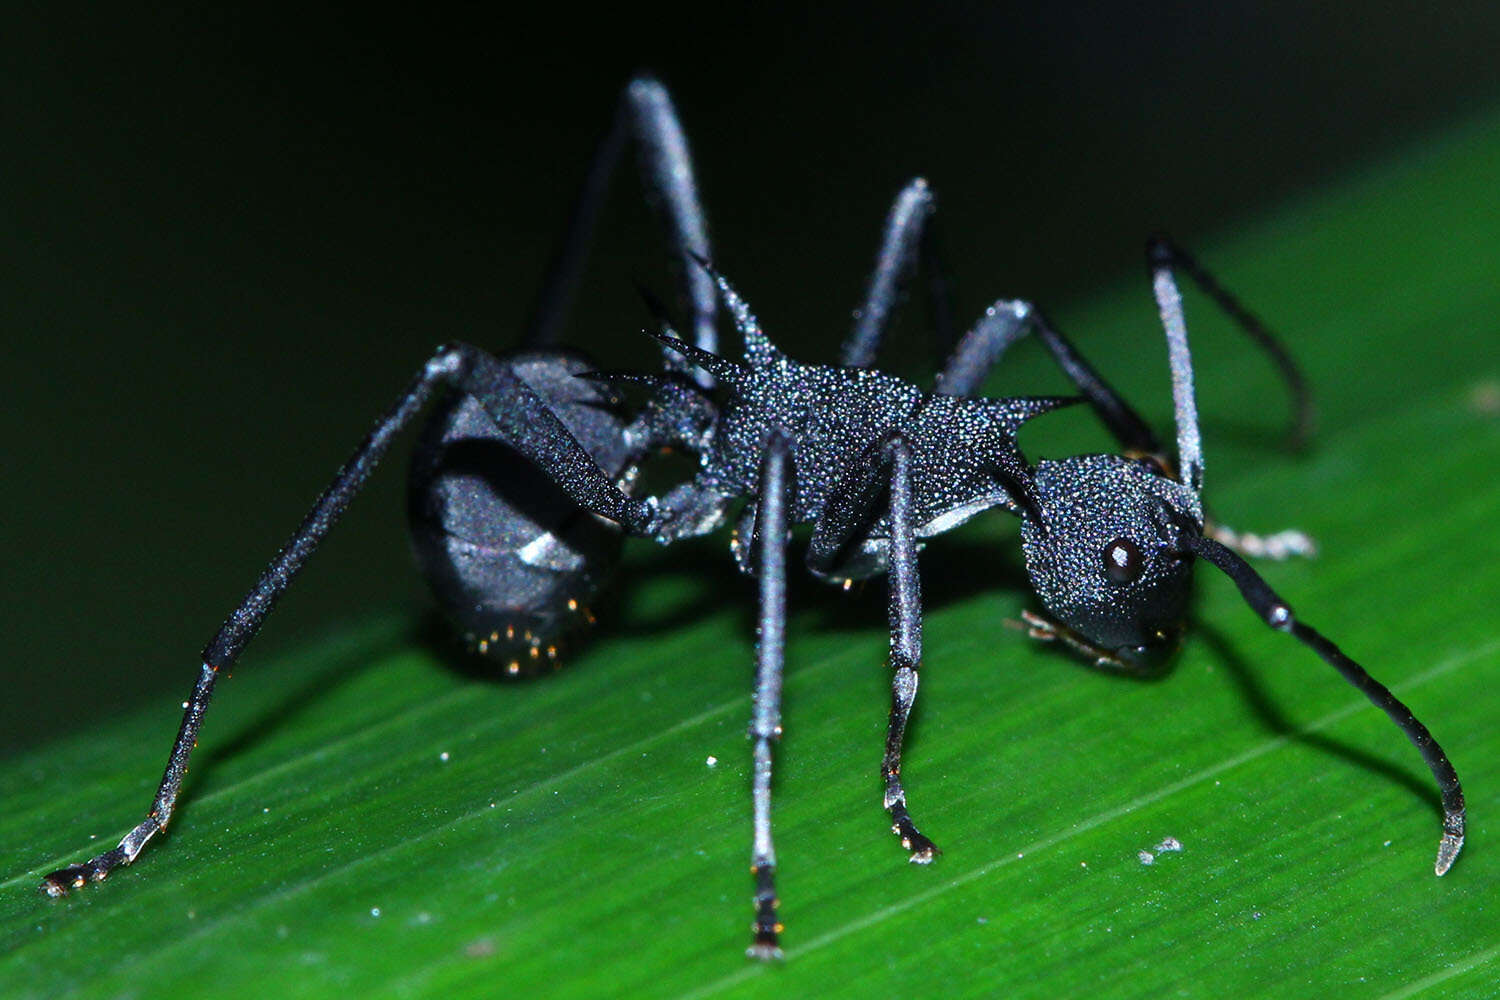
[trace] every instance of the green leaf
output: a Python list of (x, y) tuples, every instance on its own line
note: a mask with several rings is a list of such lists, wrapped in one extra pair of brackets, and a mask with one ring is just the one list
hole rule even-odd
[[(1492, 120), (1286, 209), (1200, 255), (1289, 339), (1318, 394), (1322, 428), (1314, 451), (1297, 458), (1275, 448), (1284, 397), (1267, 365), (1197, 296), (1190, 296), (1212, 509), (1241, 530), (1306, 529), (1322, 544), (1317, 560), (1264, 567), (1272, 586), (1413, 706), (1448, 749), (1470, 793), (1470, 846), (1448, 877), (1432, 877), (1439, 818), (1429, 774), (1389, 721), (1307, 650), (1258, 624), (1222, 576), (1202, 572), (1193, 633), (1169, 677), (1150, 683), (1102, 675), (1006, 626), (1027, 604), (1011, 520), (995, 515), (935, 541), (923, 553), (928, 610), (923, 687), (905, 773), (915, 816), (947, 852), (929, 869), (910, 866), (887, 829), (876, 774), (888, 700), (881, 586), (845, 598), (802, 581), (793, 586), (784, 739), (778, 754), (776, 816), (787, 961), (750, 965), (748, 745), (752, 586), (731, 571), (720, 542), (633, 551), (599, 636), (559, 673), (530, 683), (486, 682), (446, 669), (437, 647), (400, 620), (344, 630), (274, 663), (251, 661), (219, 694), (173, 830), (108, 882), (54, 902), (35, 891), (39, 874), (112, 845), (148, 804), (176, 723), (177, 705), (165, 703), (10, 761), (0, 773), (0, 981), (7, 996), (740, 996), (1476, 996), (1493, 990), (1499, 945), (1500, 736), (1489, 695), (1500, 680), (1494, 597), (1500, 593), (1500, 358), (1495, 349), (1500, 303), (1500, 122)], [(1145, 279), (1135, 277), (1060, 317), (1092, 357), (1160, 422), (1170, 415), (1163, 354)], [(1027, 429), (1027, 449), (1051, 456), (1103, 444), (1084, 416), (1060, 414)], [(1009, 367), (994, 391), (1050, 391), (1057, 377), (1034, 355)]]

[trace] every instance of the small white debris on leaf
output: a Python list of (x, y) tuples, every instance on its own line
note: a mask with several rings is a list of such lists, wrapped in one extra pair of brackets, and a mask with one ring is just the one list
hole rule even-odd
[(1476, 414), (1488, 416), (1500, 415), (1500, 379), (1489, 378), (1479, 381), (1471, 387), (1468, 400), (1470, 408)]
[(1155, 856), (1152, 852), (1143, 849), (1138, 852), (1137, 856), (1141, 865), (1148, 866), (1154, 864)]
[(710, 768), (716, 767), (719, 759), (713, 755), (709, 755), (706, 759), (706, 766)]
[(1159, 853), (1174, 852), (1179, 852), (1183, 850), (1183, 845), (1176, 837), (1168, 836), (1155, 846), (1155, 851)]

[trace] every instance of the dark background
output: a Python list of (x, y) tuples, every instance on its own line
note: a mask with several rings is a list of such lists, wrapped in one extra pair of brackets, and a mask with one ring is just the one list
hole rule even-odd
[[(1492, 107), (1500, 88), (1500, 5), (1262, 3), (990, 6), (983, 10), (850, 5), (815, 13), (627, 6), (601, 16), (564, 6), (499, 21), (490, 8), (413, 7), (400, 17), (326, 8), (230, 13), (193, 8), (106, 13), (56, 6), (6, 16), (3, 51), (3, 315), (6, 356), (3, 653), (0, 746), (17, 747), (92, 723), (143, 699), (186, 695), (202, 645), (361, 434), (437, 342), (458, 337), (502, 349), (516, 337), (593, 145), (627, 76), (649, 67), (671, 87), (692, 143), (718, 258), (783, 344), (806, 358), (826, 357), (858, 299), (888, 200), (908, 177), (925, 173), (937, 189), (961, 322), (1002, 293), (1062, 303), (1138, 267), (1143, 236), (1164, 226), (1185, 239), (1226, 232), (1301, 191)], [(416, 613), (425, 599), (403, 543), (401, 473), (379, 476), (267, 628), (247, 663), (375, 609)], [(611, 365), (650, 364), (632, 279), (662, 285), (662, 252), (628, 175), (611, 201), (570, 337)]]

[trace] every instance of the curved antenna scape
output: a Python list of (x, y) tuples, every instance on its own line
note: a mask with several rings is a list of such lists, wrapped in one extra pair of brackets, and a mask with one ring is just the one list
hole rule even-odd
[(1195, 492), (1201, 492), (1203, 469), (1202, 447), (1195, 398), (1193, 368), (1180, 292), (1173, 276), (1170, 256), (1156, 252), (1154, 242), (1148, 252), (1152, 274), (1153, 290), (1167, 339), (1177, 435), (1178, 468), (1181, 482)]
[(1182, 271), (1206, 295), (1214, 301), (1272, 360), (1286, 383), (1292, 399), (1292, 413), (1287, 436), (1290, 447), (1295, 451), (1306, 449), (1315, 427), (1316, 414), (1310, 390), (1304, 377), (1280, 340), (1262, 321), (1219, 283), (1216, 278), (1193, 257), (1164, 234), (1157, 234), (1148, 242), (1148, 254), (1154, 270), (1158, 263)]

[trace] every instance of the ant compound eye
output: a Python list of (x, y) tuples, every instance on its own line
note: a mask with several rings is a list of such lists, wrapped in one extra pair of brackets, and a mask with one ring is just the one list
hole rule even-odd
[(1128, 538), (1120, 537), (1106, 544), (1101, 552), (1106, 577), (1114, 584), (1125, 584), (1136, 580), (1141, 574), (1144, 568), (1143, 558), (1137, 546)]

